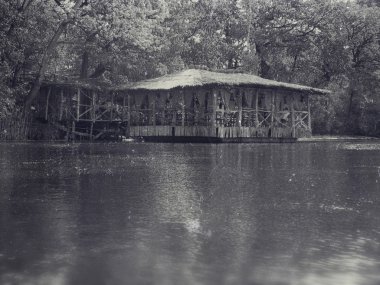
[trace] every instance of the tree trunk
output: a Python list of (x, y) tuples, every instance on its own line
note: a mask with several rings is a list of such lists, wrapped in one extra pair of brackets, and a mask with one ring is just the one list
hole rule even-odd
[(355, 124), (353, 120), (352, 121), (352, 116), (353, 102), (355, 93), (353, 88), (352, 90), (351, 88), (350, 92), (349, 103), (347, 112), (347, 116), (345, 126), (346, 131), (351, 132), (355, 129)]
[(259, 73), (261, 77), (265, 78), (269, 78), (270, 65), (262, 58), (261, 57), (260, 64), (260, 71)]
[(90, 75), (90, 78), (97, 78), (103, 75), (106, 70), (106, 68), (103, 63), (99, 63), (96, 68), (94, 72)]
[(11, 83), (11, 87), (14, 88), (16, 87), (18, 78), (22, 69), (21, 64), (19, 63), (15, 66), (14, 70)]
[(227, 69), (233, 69), (234, 67), (233, 63), (233, 59), (231, 56), (227, 61)]
[(50, 56), (52, 52), (55, 48), (57, 44), (59, 38), (64, 31), (67, 26), (69, 22), (67, 21), (63, 21), (59, 26), (44, 52), (38, 72), (34, 81), (32, 84), (32, 87), (27, 97), (26, 98), (24, 107), (25, 111), (29, 111), (32, 102), (37, 96), (39, 92), (42, 81), (49, 62)]
[(262, 45), (256, 43), (256, 54), (260, 60), (259, 67), (259, 76), (263, 77), (264, 78), (269, 78), (270, 65), (267, 62), (264, 58), (262, 54)]
[(349, 121), (351, 116), (352, 110), (353, 101), (354, 95), (354, 91), (352, 88), (350, 92), (349, 105), (347, 115), (347, 120)]
[(88, 77), (89, 59), (89, 55), (88, 51), (84, 51), (83, 56), (82, 54), (82, 59), (81, 70), (80, 79), (87, 79)]

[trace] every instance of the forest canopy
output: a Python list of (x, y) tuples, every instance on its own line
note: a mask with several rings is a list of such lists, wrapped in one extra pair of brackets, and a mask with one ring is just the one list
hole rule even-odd
[(314, 133), (344, 133), (380, 136), (380, 6), (377, 0), (336, 1), (314, 0), (111, 0), (0, 0), (0, 13), (2, 17), (0, 24), (0, 117), (8, 117), (17, 110), (28, 110), (39, 89), (42, 81), (47, 78), (99, 78), (113, 84), (150, 78), (191, 67), (216, 70), (229, 69), (258, 75), (265, 78), (308, 85), (333, 91), (329, 98), (316, 98), (313, 103)]

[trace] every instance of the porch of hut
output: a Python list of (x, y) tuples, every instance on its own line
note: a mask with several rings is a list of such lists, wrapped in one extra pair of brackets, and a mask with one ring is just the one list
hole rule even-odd
[(107, 87), (101, 85), (82, 82), (60, 82), (55, 81), (51, 82), (43, 82), (37, 101), (33, 102), (34, 110), (34, 118), (40, 121), (43, 121), (61, 133), (61, 138), (64, 137), (69, 140), (95, 140), (110, 137), (116, 140), (120, 136), (126, 133), (126, 118), (122, 117), (127, 113), (125, 105), (125, 101), (126, 97), (119, 97)]

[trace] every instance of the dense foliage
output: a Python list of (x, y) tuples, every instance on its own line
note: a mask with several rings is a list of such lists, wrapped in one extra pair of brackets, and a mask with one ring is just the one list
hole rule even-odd
[(330, 98), (316, 98), (314, 104), (314, 132), (380, 135), (380, 7), (377, 1), (365, 0), (350, 1), (292, 0), (114, 0), (107, 1), (89, 0), (0, 0), (0, 13), (2, 17), (0, 24), (0, 116), (5, 117), (26, 105), (26, 111), (35, 97), (43, 79), (50, 76), (83, 78), (100, 76), (109, 82), (132, 81), (152, 77), (194, 66), (213, 69), (234, 69), (281, 81), (294, 82), (332, 90)]

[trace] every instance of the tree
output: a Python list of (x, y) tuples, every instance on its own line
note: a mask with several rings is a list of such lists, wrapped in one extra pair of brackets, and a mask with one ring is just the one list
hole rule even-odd
[[(99, 77), (114, 83), (144, 79), (194, 66), (212, 69), (232, 69), (257, 74), (266, 78), (328, 88), (334, 91), (327, 105), (315, 102), (318, 113), (316, 124), (321, 131), (326, 129), (364, 133), (377, 129), (377, 120), (379, 80), (379, 6), (376, 1), (364, 0), (351, 1), (287, 0), (272, 1), (262, 0), (127, 0), (94, 1), (84, 0), (22, 0), (12, 1), (0, 0), (0, 11), (4, 19), (0, 24), (0, 36), (6, 40), (0, 42), (0, 70), (4, 75), (0, 80), (0, 111), (2, 115), (12, 113), (12, 108), (24, 105), (27, 112), (38, 93), (42, 80), (51, 74), (57, 76), (83, 79)], [(35, 73), (31, 87), (20, 79)]]

